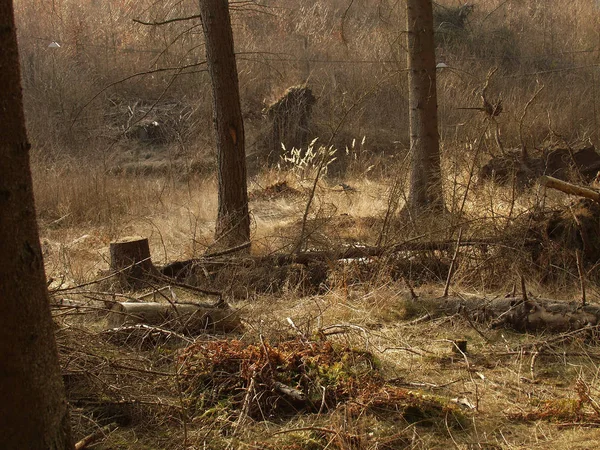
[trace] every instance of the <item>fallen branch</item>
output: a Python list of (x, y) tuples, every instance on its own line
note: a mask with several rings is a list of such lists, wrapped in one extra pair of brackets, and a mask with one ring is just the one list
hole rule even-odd
[[(388, 246), (351, 246), (337, 250), (325, 251), (308, 251), (291, 254), (275, 254), (254, 257), (246, 256), (233, 259), (216, 260), (208, 256), (181, 261), (176, 261), (163, 266), (160, 270), (162, 274), (170, 279), (181, 277), (182, 274), (186, 274), (188, 269), (196, 265), (221, 263), (222, 264), (230, 264), (234, 262), (242, 264), (247, 263), (255, 266), (267, 264), (271, 264), (280, 266), (292, 264), (307, 264), (347, 259), (376, 258), (404, 252), (451, 251), (457, 247), (498, 246), (510, 245), (505, 241), (497, 238), (483, 238), (479, 239), (459, 242), (450, 240), (440, 241), (404, 242)], [(523, 242), (525, 244), (537, 242), (532, 240)], [(204, 292), (217, 294), (217, 292), (204, 291)]]
[(111, 423), (99, 429), (85, 437), (79, 441), (75, 445), (75, 450), (82, 450), (88, 447), (89, 445), (94, 443), (100, 439), (105, 437), (107, 433), (112, 431), (117, 428), (117, 423)]
[(589, 329), (600, 325), (600, 306), (588, 304), (584, 306), (579, 303), (548, 299), (511, 297), (489, 300), (482, 298), (448, 298), (432, 307), (430, 303), (428, 310), (431, 315), (442, 316), (459, 313), (475, 322), (488, 322), (490, 328), (508, 327), (520, 331), (545, 331), (561, 333)]
[(541, 184), (548, 188), (555, 189), (570, 195), (575, 195), (581, 197), (587, 198), (595, 201), (600, 203), (600, 193), (595, 190), (570, 183), (563, 181), (553, 177), (547, 176), (543, 176), (539, 179)]
[(306, 398), (305, 394), (301, 391), (279, 382), (275, 382), (273, 385), (274, 389), (296, 401), (301, 402), (305, 402)]
[(129, 325), (144, 324), (162, 328), (166, 326), (177, 331), (182, 331), (188, 334), (198, 334), (207, 330), (230, 331), (240, 327), (240, 321), (237, 313), (233, 310), (226, 306), (215, 307), (211, 305), (180, 303), (175, 304), (151, 302), (147, 303), (123, 302), (118, 302), (113, 307), (108, 317), (108, 323), (111, 328), (117, 328)]
[(115, 337), (127, 339), (135, 333), (141, 331), (147, 335), (157, 336), (161, 336), (167, 339), (175, 338), (176, 339), (189, 344), (194, 341), (181, 334), (167, 329), (156, 326), (151, 326), (144, 324), (137, 324), (134, 325), (111, 328), (102, 332), (102, 334), (111, 337)]

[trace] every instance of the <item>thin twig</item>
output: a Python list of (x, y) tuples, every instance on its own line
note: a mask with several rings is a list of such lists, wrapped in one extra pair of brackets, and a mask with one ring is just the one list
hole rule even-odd
[(460, 248), (460, 244), (462, 236), (462, 229), (460, 227), (455, 250), (449, 269), (443, 295), (445, 299), (448, 295), (448, 293), (454, 269)]
[(415, 292), (412, 286), (407, 279), (403, 276), (402, 275), (402, 280), (410, 292), (411, 298), (413, 301), (418, 299), (418, 295)]
[(546, 87), (542, 84), (534, 93), (533, 95), (527, 103), (520, 118), (519, 125), (519, 136), (521, 144), (521, 157), (523, 161), (526, 161), (528, 156), (527, 151), (526, 145), (523, 136), (523, 124), (528, 110), (530, 106), (538, 95)]
[(583, 268), (582, 255), (580, 250), (576, 248), (576, 256), (577, 268), (579, 276), (581, 293), (582, 305), (586, 307), (586, 295), (585, 276)]
[(275, 436), (277, 435), (290, 433), (302, 431), (316, 431), (328, 433), (337, 435), (340, 434), (336, 431), (331, 429), (319, 427), (298, 427), (300, 428), (295, 428), (291, 429), (278, 431), (274, 433), (271, 434), (271, 436)]
[(194, 19), (200, 18), (202, 17), (199, 14), (185, 17), (179, 17), (162, 21), (147, 22), (137, 19), (133, 19), (132, 18), (133, 22), (143, 25), (148, 26), (160, 26), (176, 22), (193, 20)]
[(529, 301), (526, 288), (525, 279), (523, 275), (521, 275), (520, 278), (521, 287), (522, 295), (523, 302), (527, 304)]
[(203, 255), (203, 258), (211, 258), (228, 255), (248, 248), (251, 246), (251, 242), (247, 242), (242, 244), (241, 244), (231, 248), (223, 250), (223, 251), (216, 252)]

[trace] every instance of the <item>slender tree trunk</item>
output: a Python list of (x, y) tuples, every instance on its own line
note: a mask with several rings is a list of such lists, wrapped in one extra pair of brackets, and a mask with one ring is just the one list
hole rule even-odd
[(233, 37), (227, 0), (199, 0), (200, 10), (204, 31), (207, 59), (213, 90), (214, 119), (217, 139), (219, 199), (216, 237), (222, 247), (232, 247), (250, 241), (250, 225), (247, 194), (244, 131), (240, 102), (237, 70), (234, 49)]
[(408, 52), (409, 86), (411, 165), (410, 190), (407, 206), (411, 213), (418, 214), (428, 210), (440, 210), (444, 208), (441, 178), (441, 168), (437, 114), (436, 69), (433, 24), (433, 12), (431, 0), (407, 0)]
[(11, 0), (0, 0), (0, 129), (0, 311), (0, 448), (8, 450), (60, 450), (73, 448), (68, 411), (55, 342), (42, 257), (37, 228), (28, 155), (29, 145), (26, 134), (23, 109), (17, 44)]

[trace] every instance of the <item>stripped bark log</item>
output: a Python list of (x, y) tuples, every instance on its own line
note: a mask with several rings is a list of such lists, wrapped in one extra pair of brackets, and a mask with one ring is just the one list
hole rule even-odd
[(600, 203), (600, 193), (595, 190), (570, 183), (563, 181), (553, 177), (547, 176), (543, 176), (539, 179), (541, 184), (548, 188), (555, 189), (570, 195), (575, 195), (581, 197), (587, 198), (595, 201)]
[(218, 307), (208, 304), (183, 304), (122, 302), (114, 305), (108, 317), (108, 326), (112, 328), (121, 327), (127, 325), (144, 324), (158, 326), (177, 331), (190, 335), (200, 334), (209, 331), (229, 332), (241, 328), (239, 313), (223, 303)]

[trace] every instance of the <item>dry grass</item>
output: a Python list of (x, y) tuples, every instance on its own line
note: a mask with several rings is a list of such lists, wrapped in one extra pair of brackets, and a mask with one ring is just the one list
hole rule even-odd
[[(577, 300), (578, 277), (564, 255), (557, 254), (552, 267), (534, 258), (525, 243), (530, 227), (543, 211), (566, 204), (564, 196), (547, 193), (537, 186), (521, 190), (477, 181), (477, 169), (493, 155), (525, 145), (530, 152), (551, 144), (598, 143), (597, 67), (600, 13), (592, 1), (555, 2), (538, 0), (477, 2), (463, 27), (445, 28), (438, 35), (438, 59), (451, 67), (438, 72), (438, 82), (445, 196), (450, 213), (423, 226), (394, 219), (404, 203), (408, 134), (404, 3), (381, 0), (364, 2), (287, 0), (235, 4), (233, 18), (249, 154), (260, 154), (259, 139), (267, 125), (262, 111), (291, 86), (307, 83), (318, 98), (313, 117), (312, 134), (338, 148), (331, 174), (318, 183), (308, 220), (309, 245), (332, 250), (350, 242), (365, 245), (400, 243), (417, 237), (455, 241), (460, 228), (464, 239), (505, 238), (502, 245), (474, 247), (461, 253), (450, 292), (499, 295), (509, 291), (522, 273), (535, 294)], [(235, 429), (241, 413), (224, 403), (194, 416), (188, 408), (197, 398), (182, 391), (176, 350), (164, 345), (121, 347), (106, 340), (101, 309), (109, 298), (96, 292), (55, 294), (56, 298), (87, 302), (88, 308), (55, 307), (59, 342), (78, 435), (89, 433), (98, 425), (116, 419), (120, 426), (98, 448), (269, 448), (310, 449), (441, 448), (574, 449), (595, 448), (600, 440), (593, 400), (598, 399), (598, 355), (595, 337), (579, 336), (551, 347), (544, 346), (545, 336), (519, 335), (477, 324), (478, 330), (457, 316), (411, 325), (436, 300), (415, 305), (396, 275), (398, 261), (391, 259), (374, 263), (351, 263), (334, 266), (320, 293), (305, 298), (288, 280), (274, 296), (254, 295), (237, 303), (248, 325), (239, 338), (248, 343), (276, 343), (297, 336), (287, 318), (309, 339), (328, 326), (341, 325), (341, 333), (327, 337), (334, 343), (371, 352), (382, 363), (382, 374), (393, 387), (447, 403), (460, 398), (469, 424), (459, 429), (437, 420), (432, 426), (407, 422), (390, 403), (379, 402), (379, 412), (352, 401), (327, 412), (252, 420)], [(202, 66), (151, 73), (118, 82), (136, 73), (203, 63), (204, 50), (198, 21), (150, 28), (133, 22), (133, 18), (151, 21), (196, 14), (195, 2), (86, 1), (28, 2), (16, 2), (29, 133), (34, 146), (33, 169), (38, 216), (51, 288), (75, 286), (107, 271), (109, 241), (128, 235), (149, 236), (154, 261), (158, 264), (198, 256), (211, 247), (217, 206), (209, 82)], [(259, 168), (250, 180), (254, 254), (291, 250), (296, 244), (313, 179), (289, 168)], [(432, 252), (412, 258), (402, 272), (423, 299), (438, 297), (446, 277), (424, 264), (427, 257), (449, 264), (452, 253)], [(467, 107), (479, 106), (479, 93), (492, 67), (499, 67), (489, 85), (490, 99), (503, 99), (504, 111), (498, 118), (501, 148), (495, 135), (495, 125)], [(133, 135), (137, 124), (155, 120), (166, 125), (167, 142), (144, 142)], [(289, 195), (260, 194), (282, 181), (294, 191)], [(468, 339), (469, 353), (453, 354), (449, 340)], [(455, 14), (459, 3), (445, 0), (437, 13)], [(597, 301), (600, 292), (593, 278), (588, 285), (588, 301)], [(198, 300), (188, 293), (178, 292), (179, 300)], [(62, 47), (53, 51), (46, 46), (55, 39)], [(365, 137), (364, 146), (351, 145)]]
[[(296, 296), (266, 297), (240, 305), (248, 318), (245, 333), (232, 336), (243, 341), (228, 348), (227, 341), (212, 341), (223, 337), (206, 336), (197, 340), (195, 346), (186, 350), (189, 359), (200, 348), (212, 349), (223, 365), (229, 352), (242, 358), (245, 351), (261, 353), (261, 341), (274, 348), (287, 340), (278, 352), (298, 345), (307, 356), (312, 351), (308, 344), (291, 343), (298, 335), (288, 324), (288, 316), (303, 335), (319, 340), (317, 331), (341, 333), (326, 337), (335, 347), (370, 353), (380, 369), (372, 368), (369, 377), (384, 377), (388, 396), (402, 393), (402, 397), (379, 398), (377, 390), (320, 412), (302, 412), (290, 415), (290, 406), (280, 405), (286, 416), (277, 413), (261, 419), (261, 396), (250, 398), (254, 418), (244, 416), (244, 407), (233, 408), (226, 399), (229, 394), (244, 403), (244, 384), (239, 391), (222, 391), (223, 401), (199, 408), (200, 400), (215, 393), (185, 388), (198, 377), (191, 359), (186, 360), (168, 344), (156, 344), (147, 337), (130, 338), (128, 346), (111, 344), (105, 334), (89, 327), (90, 313), (82, 322), (81, 309), (57, 309), (57, 319), (63, 325), (58, 335), (78, 435), (88, 433), (97, 425), (115, 421), (120, 427), (107, 436), (99, 448), (169, 449), (190, 448), (324, 448), (347, 449), (404, 448), (427, 449), (451, 446), (456, 448), (569, 449), (592, 448), (600, 437), (596, 425), (598, 421), (598, 354), (595, 336), (583, 334), (547, 345), (547, 336), (519, 335), (506, 330), (487, 330), (484, 324), (470, 324), (458, 315), (412, 325), (410, 319), (420, 316), (439, 299), (413, 305), (402, 286), (390, 285), (367, 291), (357, 288), (301, 299)], [(460, 421), (433, 415), (414, 420), (421, 408), (446, 405)], [(337, 366), (323, 365), (319, 375), (340, 377), (340, 383), (348, 376)], [(464, 355), (453, 351), (452, 340), (467, 339), (469, 351)], [(214, 374), (214, 381), (240, 383), (233, 372), (229, 382), (221, 372)], [(419, 289), (420, 294), (434, 296), (440, 292), (434, 287)], [(256, 388), (263, 395), (273, 395), (265, 385)], [(252, 371), (252, 361), (242, 362), (242, 370)], [(415, 406), (407, 411), (403, 405), (409, 397)], [(355, 370), (364, 370), (364, 366), (357, 357)], [(270, 349), (272, 365), (278, 353)], [(246, 349), (244, 342), (257, 344)], [(261, 365), (253, 370), (267, 370)]]

